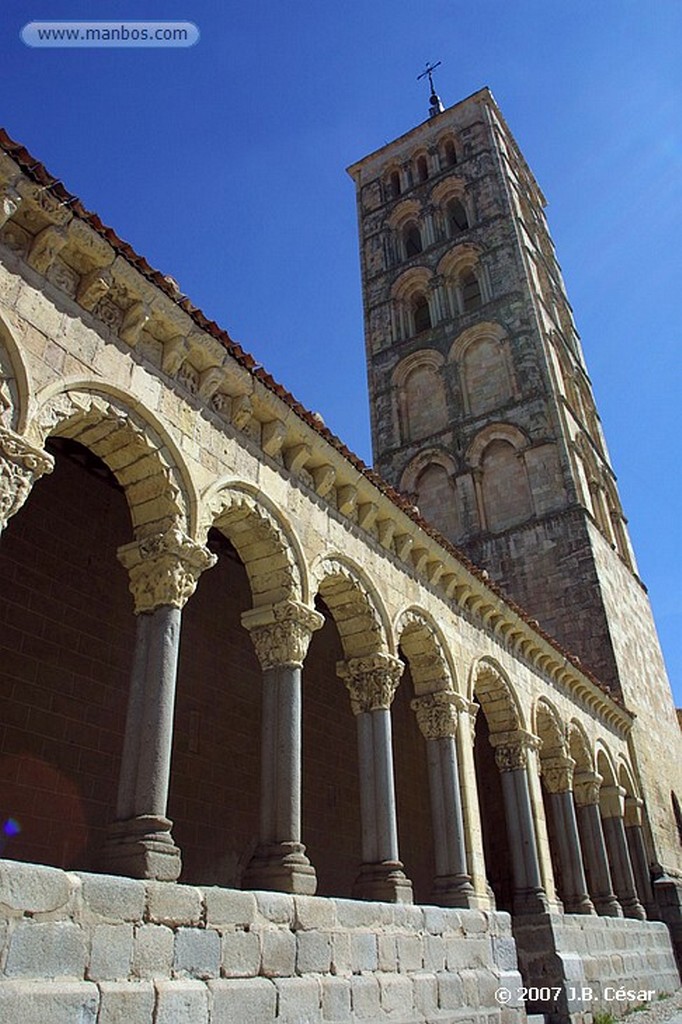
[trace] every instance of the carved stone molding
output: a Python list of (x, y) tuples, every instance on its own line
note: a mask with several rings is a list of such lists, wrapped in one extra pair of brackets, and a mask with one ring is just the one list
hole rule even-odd
[(455, 693), (445, 691), (439, 691), (414, 699), (411, 703), (411, 707), (415, 710), (418, 724), (423, 735), (427, 740), (454, 737), (456, 733), (459, 715), (458, 707), (461, 702)]
[(217, 559), (207, 548), (191, 540), (177, 528), (173, 527), (169, 530), (119, 548), (117, 554), (119, 560), (128, 571), (130, 579), (129, 585), (135, 601), (135, 614), (152, 611), (163, 606), (182, 608), (194, 592), (199, 577), (204, 570), (213, 566)]
[(523, 730), (510, 731), (491, 735), (490, 741), (495, 750), (495, 758), (497, 766), (500, 772), (505, 772), (526, 769), (528, 762), (528, 754), (539, 748), (540, 742), (539, 738)]
[(389, 709), (404, 669), (404, 665), (401, 660), (386, 653), (378, 653), (367, 657), (355, 658), (337, 663), (337, 673), (344, 682), (350, 694), (351, 707), (354, 715), (380, 709)]
[(541, 772), (546, 790), (550, 793), (559, 793), (572, 791), (573, 786), (573, 777), (575, 766), (575, 762), (571, 757), (564, 754), (558, 754), (553, 756), (541, 759)]
[(263, 670), (284, 666), (295, 667), (302, 667), (313, 632), (322, 627), (324, 623), (324, 616), (310, 607), (293, 600), (286, 600), (270, 606), (250, 610), (244, 613), (241, 618), (242, 624), (249, 632)]
[(599, 804), (599, 794), (602, 781), (602, 776), (595, 772), (587, 772), (583, 771), (575, 775), (574, 780), (574, 797), (577, 805), (582, 806), (595, 805)]
[(0, 531), (4, 529), (10, 517), (18, 511), (26, 500), (35, 481), (43, 475), (52, 471), (54, 467), (54, 459), (44, 450), (35, 447), (6, 427), (0, 427)]

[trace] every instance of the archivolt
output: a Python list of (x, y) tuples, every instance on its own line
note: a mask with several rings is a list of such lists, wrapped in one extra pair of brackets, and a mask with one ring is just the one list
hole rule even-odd
[(139, 539), (175, 526), (191, 535), (193, 525), (190, 520), (196, 503), (189, 474), (169, 437), (140, 414), (139, 407), (130, 396), (103, 389), (88, 382), (74, 382), (57, 387), (51, 385), (37, 396), (35, 408), (27, 427), (27, 439), (41, 448), (49, 436), (66, 437), (81, 443), (105, 462), (123, 488), (129, 505), (135, 536)]
[(249, 579), (254, 607), (261, 607), (289, 600), (308, 602), (308, 591), (303, 557), (291, 530), (282, 523), (280, 514), (262, 494), (243, 484), (231, 482), (211, 486), (202, 498), (202, 537), (213, 525), (222, 531), (234, 545), (245, 567)]
[(594, 759), (591, 751), (589, 739), (582, 725), (574, 719), (569, 723), (568, 730), (568, 735), (570, 756), (576, 761), (576, 771), (588, 772), (590, 773), (594, 771)]
[(313, 568), (312, 575), (320, 595), (329, 609), (338, 629), (346, 658), (364, 657), (381, 652), (393, 653), (389, 648), (390, 631), (387, 616), (376, 593), (359, 569), (338, 556), (330, 556), (321, 559)]
[(481, 660), (475, 667), (472, 677), (472, 694), (479, 699), (491, 733), (510, 732), (525, 728), (519, 704), (511, 685), (499, 667), (489, 660)]
[(14, 339), (12, 332), (4, 318), (0, 316), (0, 424), (21, 434), (25, 431), (30, 391), (27, 371), (19, 347)]
[(544, 698), (540, 698), (535, 706), (534, 723), (534, 732), (540, 737), (542, 744), (540, 751), (541, 758), (547, 756), (567, 753), (567, 742), (564, 728), (560, 716), (552, 704)]
[(408, 660), (416, 695), (419, 696), (428, 693), (455, 689), (453, 682), (454, 674), (448, 662), (438, 629), (427, 614), (418, 609), (410, 608), (401, 613), (395, 628), (395, 634)]

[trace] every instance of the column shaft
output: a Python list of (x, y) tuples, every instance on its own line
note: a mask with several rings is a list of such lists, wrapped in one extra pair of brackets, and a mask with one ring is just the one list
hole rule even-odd
[(602, 916), (622, 916), (622, 909), (614, 893), (599, 809), (594, 802), (577, 806), (577, 816), (582, 848), (584, 855), (589, 892), (597, 913)]
[(638, 899), (633, 872), (627, 845), (623, 820), (621, 816), (609, 816), (603, 818), (603, 827), (605, 840), (612, 871), (614, 887), (625, 916), (641, 920), (646, 919), (646, 914)]
[(427, 752), (435, 849), (436, 875), (434, 882), (434, 898), (440, 905), (469, 907), (474, 892), (467, 866), (464, 827), (455, 740), (453, 735), (427, 740)]
[(629, 853), (636, 884), (637, 893), (640, 901), (650, 917), (655, 906), (651, 878), (643, 835), (642, 825), (638, 824), (626, 825), (625, 830)]
[(501, 771), (502, 790), (504, 798), (506, 822), (509, 839), (514, 881), (514, 911), (519, 914), (542, 913), (547, 909), (545, 893), (541, 881), (536, 839), (531, 808), (528, 781), (525, 766), (509, 771)]
[(566, 791), (548, 793), (554, 825), (554, 832), (557, 844), (557, 850), (563, 881), (563, 890), (560, 894), (566, 911), (570, 913), (594, 914), (594, 907), (588, 895), (572, 792)]

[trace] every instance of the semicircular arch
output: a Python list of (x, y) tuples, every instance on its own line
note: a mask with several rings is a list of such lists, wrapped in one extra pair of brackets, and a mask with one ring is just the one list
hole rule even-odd
[(219, 529), (234, 546), (245, 567), (250, 585), (254, 607), (262, 607), (290, 600), (308, 603), (311, 594), (303, 551), (293, 529), (273, 502), (253, 485), (231, 479), (223, 479), (211, 485), (201, 497), (201, 533), (204, 538), (212, 526)]
[(525, 729), (525, 721), (520, 703), (512, 685), (503, 669), (492, 659), (485, 657), (477, 661), (472, 668), (470, 680), (470, 699), (477, 698), (487, 721), (490, 733), (513, 732)]
[(395, 654), (396, 647), (394, 642), (388, 614), (376, 589), (363, 570), (349, 559), (337, 552), (318, 557), (311, 569), (311, 586), (324, 602), (336, 624), (346, 659), (358, 658), (380, 653)]
[(74, 379), (48, 385), (36, 395), (26, 429), (27, 438), (38, 447), (43, 447), (48, 437), (62, 437), (77, 441), (96, 455), (107, 465), (123, 488), (130, 511), (135, 538), (139, 539), (176, 527), (193, 538), (197, 527), (198, 501), (195, 486), (183, 456), (166, 429), (152, 413), (141, 405), (136, 397), (115, 386), (98, 381)]
[(20, 434), (24, 433), (29, 412), (30, 400), (30, 384), (28, 371), (19, 346), (14, 337), (12, 330), (5, 317), (0, 314), (0, 422), (6, 427)]
[(428, 693), (444, 691), (457, 692), (456, 674), (445, 642), (441, 632), (433, 618), (424, 610), (413, 605), (399, 613), (394, 626), (394, 634), (408, 661), (416, 695), (421, 696)]

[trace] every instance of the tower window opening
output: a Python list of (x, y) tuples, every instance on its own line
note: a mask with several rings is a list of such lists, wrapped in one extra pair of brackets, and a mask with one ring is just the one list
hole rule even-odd
[(400, 177), (398, 171), (394, 171), (390, 173), (388, 185), (391, 198), (397, 198), (401, 193)]
[(413, 308), (413, 316), (415, 333), (420, 333), (430, 329), (432, 325), (428, 300), (424, 294), (415, 297)]
[(425, 156), (420, 156), (417, 160), (416, 166), (417, 168), (417, 175), (419, 182), (423, 182), (427, 181), (429, 176), (428, 171), (428, 164)]
[(454, 166), (457, 162), (457, 158), (454, 144), (450, 139), (445, 143), (443, 151), (446, 167)]
[(461, 282), (462, 303), (464, 312), (470, 312), (479, 308), (482, 304), (482, 296), (479, 282), (473, 271), (467, 271), (462, 275)]
[(421, 234), (419, 229), (415, 224), (411, 224), (406, 227), (404, 234), (404, 240), (406, 257), (409, 258), (422, 252), (423, 248)]
[(450, 235), (454, 236), (468, 230), (469, 224), (466, 211), (460, 200), (453, 200), (448, 204), (447, 211), (447, 221)]

